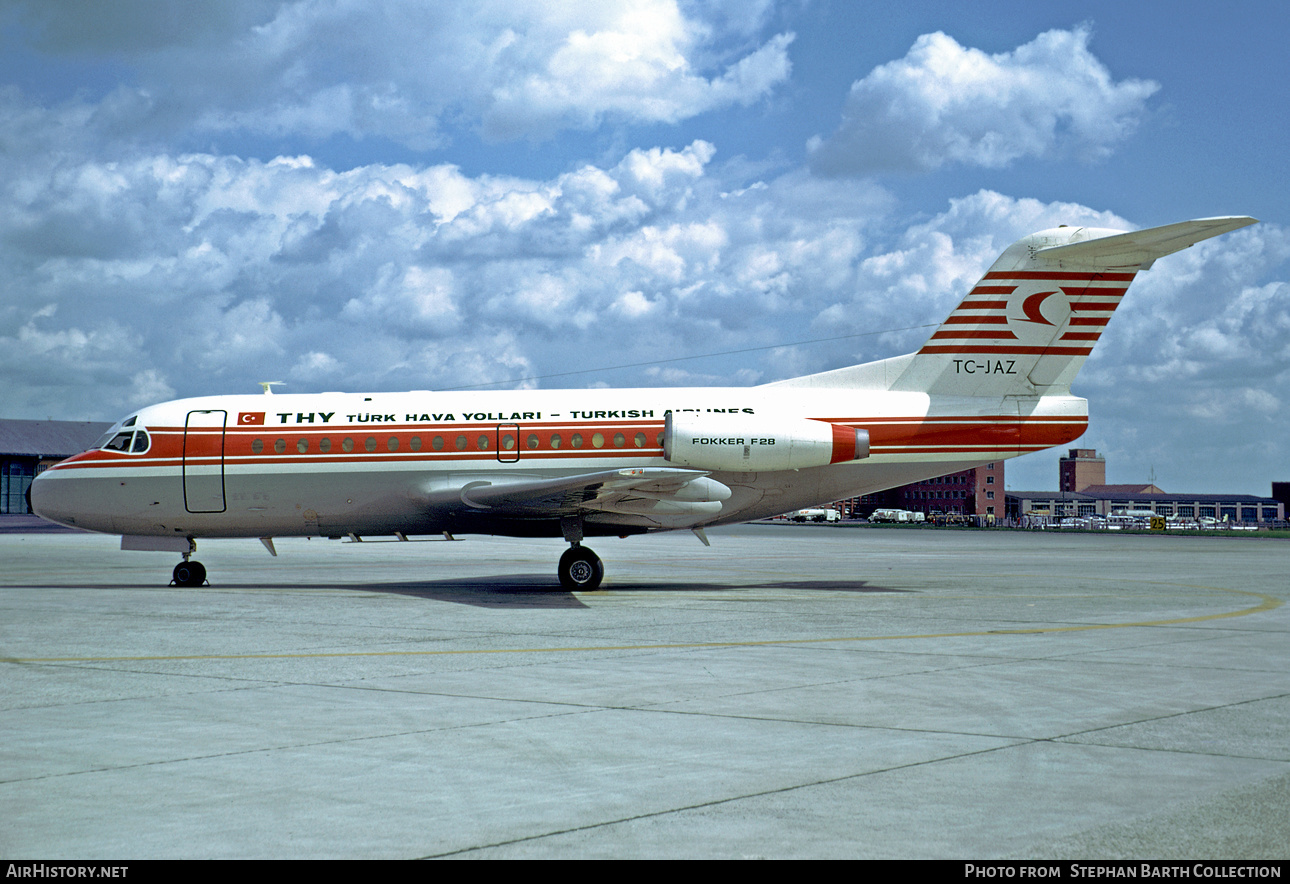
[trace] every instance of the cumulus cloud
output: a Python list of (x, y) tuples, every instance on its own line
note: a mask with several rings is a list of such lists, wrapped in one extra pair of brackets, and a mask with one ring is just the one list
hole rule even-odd
[(890, 204), (885, 194), (862, 181), (825, 189), (804, 173), (728, 188), (713, 167), (717, 150), (704, 140), (679, 147), (634, 148), (604, 167), (589, 164), (547, 179), (464, 175), (456, 166), (367, 165), (339, 173), (300, 156), (264, 162), (217, 154), (151, 154), (107, 160), (65, 146), (54, 163), (43, 155), (1, 158), (0, 197), (10, 209), (0, 220), (0, 267), (11, 290), (24, 293), (0, 310), (0, 344), (13, 358), (14, 383), (0, 395), (5, 413), (28, 413), (48, 392), (49, 377), (69, 378), (56, 395), (75, 414), (112, 405), (83, 380), (91, 370), (126, 398), (149, 391), (188, 395), (254, 388), (259, 381), (284, 380), (297, 389), (456, 386), (654, 359), (664, 352), (712, 352), (783, 340), (776, 316), (791, 326), (805, 323), (822, 300), (852, 282), (867, 228)]
[[(640, 327), (685, 352), (703, 352), (760, 339), (824, 338), (886, 330), (885, 334), (814, 348), (814, 369), (915, 349), (926, 332), (916, 326), (938, 322), (1001, 249), (1027, 232), (1063, 224), (1132, 228), (1124, 218), (1071, 203), (1047, 203), (985, 191), (952, 200), (945, 212), (911, 225), (893, 224), (891, 195), (864, 181), (823, 181), (798, 169), (765, 179), (725, 180), (711, 143), (631, 149), (610, 165), (585, 165), (547, 179), (464, 174), (454, 165), (375, 164), (338, 172), (302, 156), (265, 162), (215, 154), (148, 154), (111, 160), (90, 155), (70, 140), (57, 151), (0, 155), (0, 194), (9, 210), (0, 219), (0, 269), (23, 298), (0, 315), (0, 332), (33, 352), (38, 340), (105, 341), (110, 316), (124, 356), (175, 390), (206, 393), (183, 379), (194, 347), (209, 385), (323, 376), (344, 366), (357, 384), (392, 383), (391, 364), (423, 386), (459, 380), (416, 368), (411, 343), (458, 341), (519, 327), (523, 364), (546, 364), (549, 355), (581, 359), (589, 350), (567, 348), (567, 334), (585, 335), (609, 317), (626, 329)], [(1138, 282), (1143, 302), (1170, 306), (1139, 329), (1132, 298), (1116, 321), (1128, 350), (1165, 338), (1186, 346), (1189, 358), (1161, 353), (1194, 373), (1197, 353), (1227, 365), (1252, 342), (1262, 354), (1284, 350), (1284, 286), (1259, 276), (1290, 254), (1275, 228), (1263, 224), (1258, 235), (1231, 236), (1175, 256)], [(1214, 291), (1237, 297), (1214, 310)], [(70, 352), (50, 345), (38, 351), (43, 358)], [(10, 116), (24, 117), (30, 108), (10, 106)]]
[(1006, 247), (1026, 234), (1063, 225), (1129, 229), (1133, 226), (1117, 216), (1072, 203), (1013, 198), (984, 189), (975, 194), (951, 200), (947, 210), (926, 221), (909, 226), (878, 248), (856, 256), (852, 291), (836, 287), (832, 291), (848, 296), (821, 309), (812, 325), (819, 336), (857, 334), (869, 329), (889, 329), (880, 335), (859, 339), (848, 347), (840, 344), (830, 346), (840, 365), (918, 349), (930, 333), (928, 325), (938, 325)]
[[(109, 91), (45, 101), (14, 88), (0, 88), (0, 251), (6, 296), (0, 303), (0, 415), (114, 419), (146, 401), (258, 388), (258, 381), (284, 381), (288, 392), (466, 387), (519, 378), (518, 386), (753, 383), (914, 351), (1003, 248), (1022, 235), (1063, 223), (1132, 229), (1131, 221), (1079, 203), (1032, 200), (986, 190), (947, 199), (943, 212), (910, 218), (889, 190), (856, 174), (881, 168), (933, 169), (946, 164), (1002, 165), (1024, 156), (1095, 156), (1114, 147), (1140, 118), (1154, 84), (1114, 80), (1089, 52), (1087, 31), (1053, 31), (1005, 55), (989, 56), (934, 34), (855, 85), (839, 132), (814, 144), (810, 169), (761, 166), (702, 139), (640, 145), (544, 175), (491, 174), (442, 163), (379, 163), (332, 169), (306, 152), (261, 161), (192, 146), (219, 132), (378, 135), (424, 146), (464, 123), (497, 138), (534, 138), (606, 121), (664, 122), (765, 97), (788, 75), (789, 34), (765, 37), (771, 3), (438, 4), (386, 3), (377, 14), (351, 0), (235, 3), (185, 19), (187, 5), (122, 0), (118, 23), (96, 3), (78, 5), (85, 19), (19, 4), (42, 50), (131, 68), (133, 81)], [(1126, 463), (1145, 458), (1178, 422), (1205, 422), (1211, 432), (1187, 439), (1214, 462), (1230, 462), (1232, 439), (1249, 437), (1248, 454), (1290, 434), (1290, 235), (1265, 224), (1174, 255), (1140, 277), (1077, 385), (1118, 429), (1089, 439)], [(680, 356), (732, 352), (695, 362)]]
[(1051, 30), (1010, 52), (991, 55), (960, 44), (941, 32), (920, 36), (904, 58), (880, 66), (852, 85), (839, 128), (827, 138), (813, 138), (809, 146), (811, 168), (821, 175), (839, 176), (888, 171), (927, 171), (947, 165), (973, 165), (999, 169), (1020, 158), (1071, 154), (1087, 160), (1102, 157), (1132, 132), (1145, 112), (1147, 99), (1160, 88), (1154, 82), (1130, 79), (1117, 82), (1089, 49), (1089, 29)]
[[(1026, 233), (1063, 224), (1131, 228), (1126, 220), (1073, 203), (1047, 203), (985, 191), (953, 200), (944, 212), (912, 225), (892, 225), (890, 196), (861, 180), (828, 184), (798, 170), (730, 187), (714, 164), (714, 145), (698, 140), (682, 148), (633, 149), (610, 166), (587, 165), (546, 180), (463, 175), (455, 166), (370, 165), (338, 173), (300, 157), (263, 162), (207, 154), (142, 156), (128, 163), (64, 158), (55, 172), (34, 161), (0, 183), (0, 195), (13, 210), (0, 220), (0, 270), (25, 299), (0, 314), (0, 336), (14, 352), (61, 374), (119, 363), (121, 390), (139, 373), (182, 395), (252, 387), (260, 380), (290, 380), (293, 384), (385, 388), (455, 385), (506, 379), (512, 363), (529, 374), (648, 360), (663, 353), (699, 353), (816, 338), (848, 339), (746, 358), (764, 380), (914, 350), (1005, 246)], [(1259, 277), (1290, 255), (1284, 236), (1271, 229), (1259, 239), (1231, 237), (1187, 251), (1144, 277), (1142, 302), (1163, 305), (1151, 319), (1137, 320), (1131, 298), (1118, 320), (1123, 353), (1109, 343), (1098, 356), (1118, 365), (1203, 364), (1209, 373), (1236, 370), (1247, 347), (1272, 355), (1285, 351), (1286, 285)], [(1158, 350), (1162, 340), (1176, 340), (1187, 356)], [(514, 352), (492, 350), (488, 342), (503, 338)]]
[(297, 0), (291, 3), (232, 0), (201, 10), (176, 0), (123, 0), (110, 4), (78, 2), (72, 15), (65, 4), (17, 3), (37, 47), (50, 54), (86, 56), (124, 64), (134, 71), (137, 87), (122, 86), (96, 109), (104, 127), (150, 128), (159, 133), (185, 126), (208, 132), (249, 132), (263, 135), (385, 137), (421, 150), (444, 143), (449, 129), (465, 121), (490, 139), (547, 138), (564, 128), (587, 129), (606, 119), (637, 123), (675, 123), (712, 109), (756, 102), (788, 78), (791, 67), (787, 52), (793, 36), (785, 33), (754, 42), (771, 9), (765, 2), (741, 11), (718, 4), (702, 10), (671, 0), (580, 0), (555, 4), (529, 0), (481, 0), (467, 5), (392, 0), (375, 9), (361, 0)]
[(1199, 244), (1159, 262), (1152, 270), (1139, 275), (1131, 294), (1110, 325), (1117, 333), (1095, 352), (1095, 357), (1114, 363), (1127, 363), (1131, 379), (1187, 378), (1209, 384), (1244, 384), (1254, 368), (1259, 375), (1274, 377), (1290, 369), (1290, 286), (1283, 280), (1265, 281), (1269, 270), (1290, 262), (1290, 232), (1276, 225), (1263, 224)]
[(1248, 464), (1269, 463), (1280, 440), (1290, 437), (1290, 285), (1285, 279), (1290, 255), (1290, 230), (1265, 223), (1205, 242), (1161, 260), (1137, 278), (1077, 381), (1077, 392), (1089, 398), (1100, 436), (1092, 443), (1109, 447), (1120, 465), (1121, 475), (1145, 479), (1153, 465), (1178, 462), (1178, 446), (1186, 444), (1189, 458), (1204, 466), (1205, 486), (1180, 487), (1189, 480), (1161, 473), (1156, 483), (1171, 491), (1231, 490), (1243, 483), (1248, 491), (1267, 493), (1266, 474), (1252, 488), (1243, 477)]

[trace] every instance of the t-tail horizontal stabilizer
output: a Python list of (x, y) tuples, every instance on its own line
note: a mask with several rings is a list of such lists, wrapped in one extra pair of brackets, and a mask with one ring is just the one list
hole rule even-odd
[(1257, 223), (1256, 219), (1245, 216), (1230, 216), (1199, 219), (1042, 249), (1036, 252), (1036, 257), (1060, 267), (1073, 266), (1094, 266), (1109, 269), (1133, 268), (1139, 270), (1149, 270), (1156, 259), (1191, 246), (1200, 241)]

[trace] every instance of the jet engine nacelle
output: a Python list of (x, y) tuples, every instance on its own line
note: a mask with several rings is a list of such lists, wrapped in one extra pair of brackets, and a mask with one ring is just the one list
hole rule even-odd
[(668, 413), (665, 418), (663, 444), (665, 460), (677, 465), (715, 471), (758, 472), (808, 468), (856, 460), (869, 456), (869, 431), (807, 419), (780, 419), (739, 415), (715, 415), (703, 413)]

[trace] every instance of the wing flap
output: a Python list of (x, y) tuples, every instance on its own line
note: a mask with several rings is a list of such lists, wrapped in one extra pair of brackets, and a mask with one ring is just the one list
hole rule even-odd
[(716, 511), (720, 509), (720, 501), (729, 497), (730, 489), (710, 478), (706, 471), (662, 468), (632, 468), (583, 474), (568, 477), (529, 479), (491, 483), (485, 480), (467, 483), (460, 491), (461, 501), (472, 508), (528, 517), (551, 517), (569, 515), (584, 510), (643, 512), (660, 508), (670, 511), (675, 504), (688, 511), (697, 503), (714, 503)]

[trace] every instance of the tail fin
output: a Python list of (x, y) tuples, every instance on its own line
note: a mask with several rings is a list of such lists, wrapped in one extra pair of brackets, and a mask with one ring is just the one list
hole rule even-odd
[(1069, 393), (1070, 386), (1138, 271), (1149, 269), (1155, 260), (1211, 237), (1257, 223), (1255, 218), (1235, 216), (1200, 219), (1132, 232), (1089, 228), (1061, 227), (1026, 236), (1009, 247), (917, 353), (777, 382), (773, 386), (882, 389), (960, 396), (1030, 396)]
[(1010, 246), (924, 345), (907, 363), (889, 389), (952, 395), (1037, 395), (1066, 392), (1138, 271), (1148, 269), (1156, 259), (1211, 237), (1257, 222), (1250, 217), (1221, 217), (1195, 220), (1128, 233), (1113, 230), (1062, 227), (1027, 236)]

